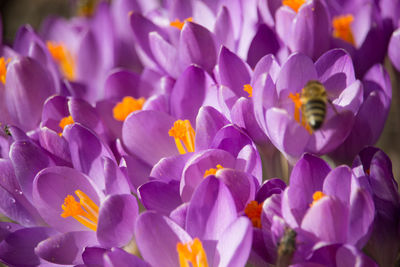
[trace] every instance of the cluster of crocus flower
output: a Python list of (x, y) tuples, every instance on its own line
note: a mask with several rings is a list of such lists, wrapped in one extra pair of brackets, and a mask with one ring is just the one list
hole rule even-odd
[[(400, 250), (400, 197), (389, 157), (381, 150), (373, 146), (381, 135), (390, 107), (392, 92), (390, 78), (382, 64), (387, 54), (395, 68), (400, 69), (400, 3), (396, 0), (325, 1), (321, 0), (116, 0), (110, 1), (78, 0), (70, 2), (77, 7), (79, 16), (68, 19), (53, 17), (46, 20), (38, 33), (28, 25), (20, 28), (12, 46), (0, 42), (0, 212), (10, 220), (0, 223), (0, 261), (10, 266), (130, 266), (179, 267), (239, 266), (395, 266)], [(310, 82), (321, 86), (322, 94), (314, 98), (306, 97), (305, 91)], [(318, 127), (311, 127), (310, 114), (323, 117)], [(289, 179), (283, 176), (281, 163), (289, 166)]]

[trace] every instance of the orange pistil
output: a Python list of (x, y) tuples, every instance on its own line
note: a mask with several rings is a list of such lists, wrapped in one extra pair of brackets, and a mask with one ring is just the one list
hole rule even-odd
[(295, 106), (294, 107), (294, 119), (301, 125), (311, 134), (312, 134), (312, 130), (308, 123), (306, 121), (303, 115), (300, 121), (300, 112), (302, 107), (302, 103), (300, 95), (300, 93), (293, 94), (291, 93), (290, 92), (289, 97), (293, 102)]
[(206, 170), (203, 176), (204, 178), (210, 175), (214, 175), (218, 172), (216, 171), (223, 169), (223, 165), (222, 167), (219, 163), (216, 167), (217, 168), (211, 168)]
[(341, 39), (355, 46), (354, 36), (353, 35), (351, 28), (351, 23), (353, 22), (354, 18), (352, 15), (348, 14), (349, 15), (343, 15), (334, 17), (332, 23), (334, 29), (333, 34), (334, 37)]
[(179, 242), (177, 245), (177, 250), (179, 258), (180, 267), (208, 267), (207, 257), (204, 249), (201, 242), (198, 238), (196, 238), (191, 241), (183, 244), (184, 243)]
[(99, 213), (99, 207), (84, 193), (80, 190), (76, 190), (75, 193), (79, 198), (81, 202), (77, 202), (73, 196), (69, 195), (64, 199), (64, 203), (62, 206), (63, 212), (60, 217), (66, 218), (71, 216), (72, 217), (85, 226), (94, 231), (98, 230), (97, 229), (97, 225)]
[(7, 64), (11, 61), (11, 59), (7, 59), (7, 61), (4, 57), (0, 57), (0, 80), (4, 85), (6, 81), (7, 68)]
[[(62, 130), (63, 131), (66, 126), (74, 123), (74, 121), (71, 115), (70, 116), (64, 117), (60, 120), (59, 125), (59, 126)], [(60, 132), (59, 135), (62, 136), (62, 132)]]
[(283, 0), (282, 3), (282, 4), (287, 6), (291, 8), (297, 13), (299, 9), (306, 1), (307, 0)]
[(252, 201), (248, 203), (244, 211), (246, 215), (251, 221), (254, 227), (259, 228), (261, 228), (261, 219), (262, 207), (262, 203), (258, 203), (257, 201)]
[(63, 75), (69, 80), (74, 80), (75, 76), (75, 61), (72, 55), (67, 49), (64, 44), (60, 43), (57, 44), (56, 42), (48, 41), (46, 44), (49, 51), (53, 58), (57, 63), (58, 64)]
[(189, 120), (179, 120), (175, 121), (173, 126), (169, 131), (169, 136), (174, 137), (177, 148), (180, 154), (184, 154), (188, 152), (194, 152), (195, 148), (195, 134), (194, 130), (191, 125)]
[(324, 193), (320, 191), (316, 191), (313, 195), (313, 201), (310, 205), (310, 207), (311, 207), (317, 202), (321, 199), (327, 195), (325, 194)]
[(188, 18), (183, 21), (179, 21), (181, 20), (177, 19), (174, 21), (170, 22), (170, 26), (174, 27), (180, 30), (182, 30), (183, 27), (186, 21), (187, 23), (187, 21), (192, 22), (193, 20), (193, 18), (191, 17)]
[(140, 110), (141, 110), (146, 99), (142, 97), (138, 99), (129, 96), (125, 96), (122, 101), (117, 103), (113, 109), (113, 115), (116, 120), (120, 121), (124, 121), (128, 115), (135, 111)]
[(243, 90), (249, 94), (248, 97), (253, 97), (252, 93), (253, 89), (251, 85), (249, 84), (245, 84)]

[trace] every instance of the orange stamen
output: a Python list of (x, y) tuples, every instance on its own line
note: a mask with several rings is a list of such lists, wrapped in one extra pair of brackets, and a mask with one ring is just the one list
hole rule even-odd
[(299, 9), (306, 1), (307, 0), (283, 0), (282, 3), (282, 4), (287, 6), (291, 8), (297, 13)]
[[(74, 123), (74, 121), (71, 115), (70, 116), (64, 117), (60, 120), (59, 125), (59, 126), (62, 130), (63, 131), (66, 126)], [(62, 132), (60, 132), (59, 135), (62, 136)]]
[(253, 96), (252, 93), (253, 89), (251, 85), (249, 84), (245, 84), (243, 90), (249, 94), (248, 97), (252, 97)]
[(7, 65), (11, 60), (12, 59), (7, 59), (7, 61), (4, 57), (0, 57), (0, 80), (4, 85), (6, 82), (7, 66)]
[(313, 132), (311, 128), (304, 118), (303, 116), (300, 121), (300, 112), (302, 107), (302, 103), (300, 95), (300, 93), (293, 94), (291, 93), (290, 92), (289, 97), (293, 102), (295, 106), (294, 107), (294, 119), (301, 125), (311, 134)]
[(325, 194), (324, 193), (320, 191), (316, 191), (313, 195), (313, 201), (310, 205), (310, 207), (311, 207), (317, 202), (321, 199), (327, 195)]
[(333, 18), (332, 24), (334, 29), (333, 34), (334, 37), (339, 38), (355, 46), (355, 43), (353, 34), (351, 28), (351, 23), (353, 22), (354, 18), (352, 15), (348, 14), (348, 15), (337, 16)]
[[(179, 258), (180, 267), (208, 267), (207, 257), (204, 249), (201, 242), (198, 238), (196, 238), (191, 241), (184, 244), (180, 242), (177, 245), (177, 250)], [(191, 265), (188, 264), (191, 263)]]
[(113, 115), (116, 120), (120, 121), (124, 121), (128, 115), (135, 111), (140, 110), (141, 110), (146, 99), (142, 97), (138, 99), (136, 99), (130, 96), (125, 96), (122, 101), (117, 103), (114, 107), (113, 110)]
[(252, 201), (248, 203), (244, 211), (246, 215), (251, 221), (254, 227), (259, 228), (261, 228), (261, 219), (262, 207), (262, 203), (258, 203), (257, 201)]
[(63, 75), (69, 80), (74, 80), (75, 76), (75, 61), (72, 55), (67, 49), (64, 44), (60, 43), (56, 43), (49, 40), (46, 44), (49, 51), (53, 58), (57, 63), (58, 64)]
[(193, 18), (191, 17), (188, 18), (183, 21), (179, 21), (181, 20), (177, 19), (174, 21), (170, 22), (170, 26), (174, 27), (180, 30), (182, 30), (183, 27), (186, 21), (192, 22), (193, 20)]
[(73, 196), (69, 195), (64, 199), (64, 203), (62, 206), (63, 212), (60, 217), (66, 218), (71, 216), (79, 222), (91, 230), (96, 231), (97, 227), (99, 212), (99, 208), (86, 194), (79, 190), (76, 190), (75, 193), (79, 198), (81, 202), (77, 202)]
[(169, 131), (169, 136), (174, 137), (177, 148), (180, 154), (184, 154), (188, 152), (194, 152), (195, 148), (195, 143), (194, 145), (195, 138), (195, 134), (194, 130), (191, 125), (189, 120), (178, 120), (176, 121), (175, 121), (173, 126)]
[(223, 165), (222, 167), (219, 163), (216, 167), (217, 168), (211, 168), (206, 170), (203, 176), (204, 178), (210, 175), (216, 175), (217, 171), (223, 169)]

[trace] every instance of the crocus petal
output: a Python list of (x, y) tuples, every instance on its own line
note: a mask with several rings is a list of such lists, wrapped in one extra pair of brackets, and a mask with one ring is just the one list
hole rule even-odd
[(315, 192), (322, 190), (323, 182), (330, 169), (329, 165), (323, 160), (309, 154), (304, 154), (294, 167), (291, 174), (289, 188), (285, 189), (283, 197), (282, 210), (283, 216), (290, 226), (296, 227), (296, 225), (301, 223), (302, 218), (309, 207), (309, 206), (313, 201), (312, 197)]
[(193, 63), (198, 65), (210, 73), (212, 70), (216, 62), (216, 50), (212, 33), (202, 26), (198, 24), (190, 22), (186, 22), (181, 32), (178, 51), (180, 51), (179, 57), (183, 68)]
[(234, 201), (230, 192), (226, 185), (221, 181), (217, 179), (213, 176), (209, 176), (202, 182), (195, 192), (189, 205), (187, 213), (187, 218), (186, 229), (190, 235), (202, 239), (219, 240), (221, 236), (226, 228), (236, 219), (237, 213)]
[(255, 147), (249, 144), (243, 147), (239, 152), (237, 156), (235, 169), (243, 171), (253, 175), (256, 180), (259, 183), (256, 185), (260, 185), (262, 181), (262, 164), (261, 160), (260, 155)]
[(323, 241), (335, 243), (346, 243), (348, 231), (349, 210), (340, 200), (336, 200), (330, 197), (326, 196), (317, 202), (311, 207), (309, 209), (301, 223), (301, 228), (307, 231), (312, 233), (321, 240)]
[(205, 72), (200, 68), (193, 65), (187, 68), (179, 77), (176, 82), (172, 90), (171, 95), (171, 112), (175, 117), (183, 119), (188, 119), (192, 124), (195, 128), (195, 122), (198, 110), (202, 105), (204, 100), (206, 88), (209, 86), (210, 82), (207, 78)]
[(375, 209), (372, 197), (367, 191), (360, 189), (356, 189), (352, 194), (350, 202), (350, 206), (349, 229), (348, 239), (347, 243), (352, 244), (361, 249), (362, 249), (367, 241), (368, 241), (367, 236), (369, 234), (369, 230), (371, 226), (375, 216)]
[(235, 202), (236, 208), (238, 212), (243, 211), (248, 203), (255, 198), (255, 186), (253, 178), (250, 174), (243, 172), (231, 169), (225, 169), (225, 168), (217, 172), (216, 177), (222, 181), (223, 181), (230, 191)]
[(53, 236), (39, 243), (35, 249), (35, 253), (44, 259), (50, 262), (58, 264), (70, 265), (83, 264), (82, 255), (83, 249), (87, 246), (93, 246), (97, 244), (95, 233), (91, 231), (78, 231), (76, 232), (69, 232)]
[(399, 29), (394, 32), (393, 33), (391, 38), (390, 41), (388, 49), (388, 55), (392, 63), (399, 72), (400, 70), (400, 53), (398, 47), (399, 49), (400, 43), (400, 29)]
[(2, 214), (15, 221), (20, 223), (21, 225), (28, 226), (44, 225), (45, 224), (38, 213), (36, 209), (26, 198), (23, 194), (14, 173), (14, 168), (9, 160), (0, 159), (0, 209)]
[(250, 83), (250, 69), (248, 65), (235, 54), (227, 49), (226, 47), (222, 47), (219, 54), (218, 60), (219, 72), (220, 78), (219, 78), (221, 85), (229, 87), (237, 96), (247, 96), (247, 93), (243, 89), (243, 85)]
[(266, 113), (266, 122), (275, 122), (267, 124), (268, 135), (271, 141), (281, 152), (285, 153), (290, 156), (295, 158), (299, 157), (303, 153), (308, 141), (310, 138), (310, 134), (299, 124), (291, 118), (285, 110), (276, 108), (269, 108)]
[(282, 91), (287, 90), (293, 93), (299, 92), (306, 84), (309, 80), (317, 80), (318, 76), (313, 62), (310, 58), (305, 55), (301, 53), (293, 53), (287, 60), (284, 64), (283, 64), (276, 83), (278, 95), (281, 97)]
[(191, 237), (180, 227), (169, 218), (153, 212), (145, 212), (140, 215), (137, 221), (135, 229), (135, 235), (139, 249), (142, 255), (151, 266), (158, 267), (176, 267), (179, 261), (176, 247), (179, 242), (185, 243), (191, 240)]
[(179, 192), (179, 185), (176, 181), (172, 181), (168, 183), (161, 181), (156, 181), (150, 181), (140, 186), (138, 190), (139, 197), (144, 207), (148, 210), (154, 210), (164, 215), (168, 216), (170, 213), (172, 211), (179, 206), (182, 202)]
[(232, 19), (229, 10), (226, 6), (222, 6), (216, 18), (216, 19), (213, 31), (215, 35), (215, 38), (217, 46), (215, 47), (219, 47), (222, 45), (226, 47), (231, 50), (234, 50), (235, 46), (234, 35), (233, 30)]
[(15, 172), (16, 178), (17, 178), (25, 197), (29, 200), (32, 200), (32, 185), (36, 174), (41, 170), (45, 168), (53, 165), (50, 159), (43, 150), (31, 142), (27, 141), (18, 141), (13, 143), (10, 149), (10, 158), (13, 164)]
[(156, 32), (151, 32), (148, 37), (151, 51), (156, 61), (166, 73), (173, 77), (179, 77), (180, 71), (179, 66), (175, 65), (178, 57), (177, 49), (172, 45), (162, 38), (160, 34)]
[(5, 86), (6, 90), (5, 95), (6, 104), (8, 108), (10, 116), (16, 124), (24, 130), (30, 130), (38, 126), (42, 112), (41, 108), (47, 97), (54, 93), (54, 85), (47, 70), (42, 67), (38, 62), (33, 59), (25, 57), (22, 57), (11, 61), (7, 67), (7, 77)]
[(196, 119), (196, 131), (197, 133), (195, 137), (195, 146), (197, 151), (201, 151), (201, 150), (210, 148), (213, 139), (217, 132), (224, 126), (229, 123), (227, 119), (218, 111), (214, 107), (201, 107), (199, 111), (198, 115)]
[(114, 157), (110, 149), (99, 139), (95, 133), (79, 124), (77, 122), (71, 126), (66, 127), (63, 134), (69, 143), (69, 149), (70, 147), (72, 161), (74, 168), (88, 175), (96, 184), (100, 189), (104, 189), (105, 185), (104, 174), (102, 160), (103, 156), (113, 159)]
[(213, 148), (225, 150), (231, 153), (232, 155), (237, 157), (240, 152), (244, 146), (249, 145), (253, 145), (252, 140), (241, 130), (237, 126), (233, 125), (226, 125), (217, 132), (212, 143), (210, 147)]
[(71, 161), (72, 163), (68, 142), (64, 138), (60, 138), (60, 136), (55, 132), (46, 127), (41, 127), (39, 133), (39, 142), (42, 148), (43, 148), (50, 152), (53, 160), (57, 165), (72, 166)]
[(340, 92), (344, 90), (348, 85), (352, 84), (355, 80), (355, 75), (351, 57), (345, 50), (341, 49), (334, 49), (330, 50), (324, 54), (316, 61), (315, 65), (318, 75), (320, 83), (323, 83), (329, 95), (328, 97), (336, 96)]
[(151, 170), (151, 166), (142, 160), (135, 157), (133, 156), (125, 155), (121, 158), (120, 165), (120, 169), (126, 177), (127, 180), (130, 185), (131, 189), (131, 191), (136, 191), (137, 188), (141, 185), (148, 181), (148, 178)]
[(56, 233), (52, 228), (38, 227), (32, 228), (25, 228), (17, 230), (7, 236), (0, 244), (0, 257), (3, 263), (8, 264), (11, 266), (38, 266), (41, 261), (38, 256), (35, 254), (34, 250), (38, 243), (48, 238)]
[(117, 165), (116, 162), (111, 159), (107, 157), (104, 157), (103, 160), (104, 171), (105, 183), (105, 192), (107, 195), (116, 194), (129, 194), (130, 192), (130, 188), (126, 178)]
[(189, 160), (192, 155), (191, 153), (185, 153), (187, 154), (182, 154), (166, 158), (161, 159), (152, 169), (150, 175), (152, 177), (168, 182), (175, 180), (176, 182), (181, 180), (182, 173), (187, 161)]
[(204, 179), (204, 175), (207, 170), (211, 168), (215, 168), (218, 164), (226, 168), (235, 168), (235, 158), (229, 153), (223, 150), (209, 149), (198, 153), (189, 160), (186, 165), (182, 173), (182, 178), (180, 188), (181, 195), (183, 201), (188, 202), (192, 197), (193, 193), (198, 186)]
[(190, 202), (187, 202), (182, 204), (170, 213), (169, 217), (176, 223), (181, 227), (184, 229), (186, 228), (186, 220), (188, 207)]
[(97, 239), (103, 247), (121, 247), (127, 244), (133, 237), (136, 219), (138, 215), (138, 205), (135, 197), (130, 194), (123, 194), (119, 195), (111, 195), (104, 200), (99, 211), (99, 215), (97, 232)]
[(173, 125), (175, 120), (170, 116), (162, 112), (146, 110), (147, 111), (140, 111), (132, 113), (124, 122), (122, 131), (123, 141), (128, 151), (134, 155), (136, 155), (150, 165), (154, 165), (161, 158), (178, 154), (178, 151), (175, 145), (173, 138), (168, 135), (168, 131)]
[(33, 202), (44, 220), (50, 225), (61, 232), (87, 230), (87, 228), (71, 217), (66, 218), (62, 218), (61, 215), (63, 212), (62, 205), (66, 196), (69, 195), (75, 196), (75, 191), (80, 190), (90, 197), (95, 204), (99, 205), (101, 193), (98, 192), (90, 178), (75, 169), (58, 166), (47, 168), (38, 173), (33, 182)]
[(285, 182), (278, 178), (273, 178), (268, 180), (267, 180), (262, 184), (260, 188), (257, 192), (255, 200), (259, 202), (260, 203), (262, 202), (274, 194), (278, 194), (282, 193), (286, 186)]
[(345, 203), (349, 205), (350, 201), (352, 177), (352, 173), (350, 168), (346, 166), (339, 166), (331, 171), (326, 177), (324, 181), (323, 188), (323, 192), (328, 195), (336, 197)]
[(228, 266), (232, 267), (237, 266), (237, 267), (245, 265), (249, 256), (251, 248), (253, 233), (252, 225), (249, 220), (245, 217), (240, 217), (227, 228), (222, 235), (217, 245), (217, 249), (219, 253), (218, 266)]
[(122, 249), (118, 248), (112, 248), (110, 252), (106, 252), (104, 256), (104, 266), (107, 267), (127, 267), (131, 266), (140, 267), (148, 267), (149, 265), (138, 257), (127, 252)]
[(290, 40), (292, 31), (291, 31), (293, 20), (294, 20), (296, 16), (296, 12), (288, 6), (282, 5), (276, 12), (275, 18), (276, 20), (276, 29), (277, 33), (284, 43), (288, 44)]
[(106, 79), (104, 85), (104, 98), (111, 99), (115, 98), (119, 100), (126, 96), (132, 96), (136, 98), (142, 97), (137, 90), (140, 82), (140, 76), (132, 71), (127, 70), (117, 69), (110, 73)]

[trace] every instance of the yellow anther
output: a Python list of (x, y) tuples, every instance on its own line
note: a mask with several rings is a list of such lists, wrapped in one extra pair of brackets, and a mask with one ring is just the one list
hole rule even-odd
[(248, 203), (244, 211), (246, 215), (251, 221), (254, 227), (259, 228), (261, 228), (261, 219), (262, 207), (262, 203), (258, 203), (257, 201), (252, 201)]
[(113, 110), (113, 115), (116, 120), (120, 121), (124, 121), (128, 115), (135, 111), (140, 110), (141, 110), (146, 99), (142, 97), (138, 99), (136, 99), (130, 96), (125, 96), (122, 101), (117, 103), (114, 107)]
[(319, 191), (316, 191), (313, 195), (313, 201), (310, 205), (311, 208), (316, 202), (317, 202), (321, 199), (326, 196), (323, 192)]
[(194, 152), (195, 148), (195, 132), (191, 125), (189, 120), (178, 120), (176, 121), (175, 121), (173, 126), (169, 131), (169, 136), (174, 137), (177, 148), (180, 154), (184, 154), (188, 152)]
[(53, 58), (57, 63), (63, 75), (69, 80), (74, 80), (75, 76), (75, 61), (72, 55), (67, 49), (64, 44), (60, 43), (56, 43), (49, 40), (46, 44), (49, 51)]
[(299, 124), (300, 122), (300, 111), (302, 104), (299, 93), (294, 94), (290, 93), (289, 96), (289, 97), (293, 102), (295, 106), (294, 107), (294, 118)]
[(12, 59), (7, 59), (7, 61), (4, 57), (0, 57), (0, 80), (4, 85), (6, 81), (7, 67), (7, 65), (10, 61)]
[(251, 85), (249, 84), (245, 84), (243, 90), (249, 94), (248, 97), (252, 97), (253, 96), (252, 93), (253, 89)]
[(70, 116), (64, 117), (60, 120), (59, 125), (59, 127), (63, 130), (58, 134), (61, 136), (62, 136), (62, 132), (66, 126), (74, 123), (74, 121), (71, 115)]
[(333, 18), (332, 24), (334, 29), (333, 34), (334, 37), (339, 38), (355, 46), (355, 43), (353, 34), (351, 28), (351, 23), (353, 22), (354, 18), (352, 15), (348, 14), (348, 15), (337, 16)]
[(211, 168), (206, 170), (203, 177), (205, 178), (206, 177), (210, 175), (214, 175), (218, 172), (216, 171), (223, 169), (223, 165), (222, 167), (219, 163), (216, 167), (217, 168)]
[(66, 218), (71, 216), (83, 225), (92, 230), (95, 231), (97, 230), (97, 226), (99, 213), (99, 209), (97, 205), (84, 193), (80, 190), (76, 190), (75, 193), (79, 198), (81, 202), (77, 202), (73, 196), (69, 195), (64, 199), (64, 203), (62, 206), (63, 212), (60, 217)]
[(204, 249), (201, 242), (198, 238), (193, 239), (195, 240), (183, 244), (183, 243), (179, 242), (177, 245), (177, 250), (179, 258), (180, 267), (208, 267), (207, 257)]
[(191, 22), (193, 21), (193, 18), (191, 17), (188, 18), (183, 21), (179, 21), (181, 20), (177, 19), (174, 21), (170, 22), (170, 26), (174, 27), (180, 30), (182, 30), (183, 27), (186, 21)]
[(282, 3), (282, 4), (287, 6), (291, 8), (297, 13), (300, 8), (306, 1), (307, 0), (283, 0)]

